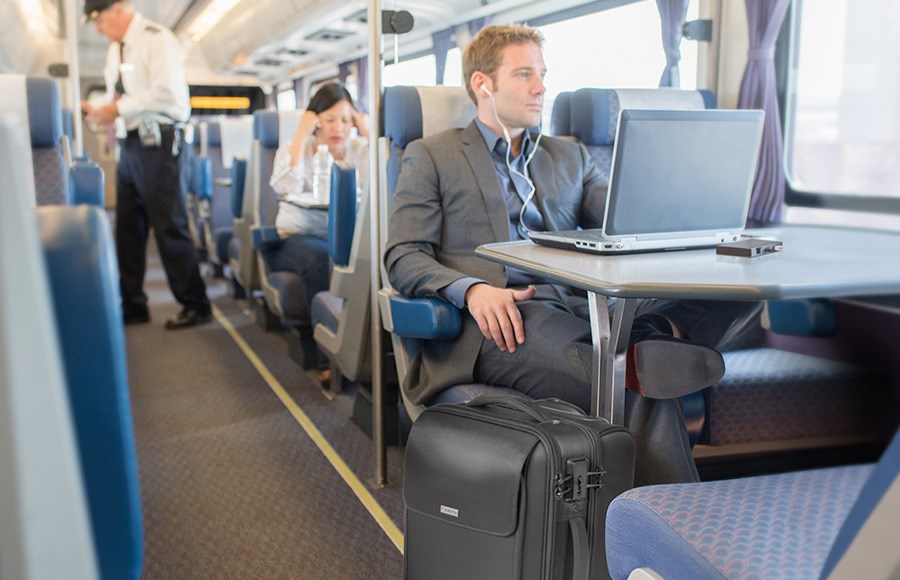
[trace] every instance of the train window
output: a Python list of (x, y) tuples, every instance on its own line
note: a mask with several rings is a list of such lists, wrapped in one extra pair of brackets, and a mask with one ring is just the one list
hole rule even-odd
[(297, 108), (296, 93), (294, 89), (290, 88), (291, 89), (282, 90), (277, 93), (276, 102), (277, 111), (291, 111)]
[[(662, 47), (660, 18), (656, 2), (649, 0), (641, 1), (539, 27), (545, 38), (544, 58), (548, 71), (545, 81), (547, 92), (545, 99), (544, 122), (548, 126), (554, 97), (561, 92), (587, 87), (616, 88), (657, 88), (667, 60)], [(680, 76), (682, 89), (697, 89), (697, 45), (695, 41), (684, 40), (681, 44)], [(693, 0), (689, 5), (687, 20), (698, 19), (699, 1)]]
[[(391, 86), (413, 85), (430, 86), (435, 85), (436, 73), (436, 61), (434, 55), (426, 55), (417, 58), (413, 58), (394, 64), (390, 62), (386, 63), (382, 77), (382, 83), (384, 87)], [(462, 86), (462, 57), (460, 48), (454, 48), (448, 51), (443, 84), (449, 86)]]
[(875, 0), (862, 4), (844, 0), (817, 0), (813, 2), (797, 2), (794, 23), (793, 63), (787, 98), (785, 129), (786, 142), (785, 151), (788, 180), (795, 191), (848, 196), (900, 196), (900, 124), (900, 62), (896, 57), (898, 47), (896, 29), (900, 16), (900, 4), (890, 0)]

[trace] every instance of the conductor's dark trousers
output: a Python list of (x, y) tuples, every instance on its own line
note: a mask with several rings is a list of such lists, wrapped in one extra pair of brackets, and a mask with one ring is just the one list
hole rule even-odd
[(144, 147), (137, 131), (129, 131), (125, 139), (120, 140), (120, 157), (117, 168), (116, 245), (117, 249), (123, 312), (125, 316), (147, 313), (147, 297), (143, 290), (146, 265), (146, 249), (149, 230), (153, 229), (162, 262), (171, 291), (176, 299), (185, 308), (209, 314), (210, 308), (204, 283), (200, 275), (196, 251), (190, 238), (181, 181), (182, 160), (188, 158), (181, 129), (165, 124), (161, 129), (161, 143), (159, 147)]

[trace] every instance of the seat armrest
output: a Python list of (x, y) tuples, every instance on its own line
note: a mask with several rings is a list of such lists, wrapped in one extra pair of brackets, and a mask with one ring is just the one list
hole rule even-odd
[(254, 249), (261, 250), (269, 250), (278, 247), (282, 241), (277, 232), (275, 226), (258, 226), (251, 228), (252, 242)]
[(72, 205), (86, 204), (104, 207), (104, 200), (105, 180), (103, 170), (95, 163), (87, 159), (76, 159), (69, 170), (69, 181)]
[(460, 310), (447, 302), (438, 299), (410, 298), (397, 294), (390, 296), (391, 315), (394, 333), (405, 338), (411, 338), (433, 340), (453, 340), (461, 333), (462, 320)]

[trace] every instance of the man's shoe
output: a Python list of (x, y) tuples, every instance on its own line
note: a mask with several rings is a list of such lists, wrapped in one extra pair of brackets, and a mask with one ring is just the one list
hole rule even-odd
[(150, 317), (149, 312), (137, 312), (123, 313), (123, 321), (124, 325), (138, 324), (143, 323), (147, 323), (150, 321)]
[(676, 398), (693, 393), (718, 382), (724, 374), (725, 367), (722, 355), (716, 350), (707, 346), (671, 337), (647, 338), (630, 346), (628, 354), (626, 386), (643, 396), (656, 399), (667, 399)]
[(165, 328), (168, 330), (174, 330), (186, 328), (207, 323), (212, 320), (212, 316), (210, 312), (205, 312), (195, 309), (189, 309), (185, 308), (174, 318), (166, 321)]
[(671, 336), (671, 324), (662, 316), (651, 314), (636, 318), (631, 335), (631, 345), (628, 350), (626, 366), (626, 386), (643, 396), (656, 399), (671, 399), (690, 394), (717, 383), (724, 374), (725, 367), (722, 355), (714, 348)]

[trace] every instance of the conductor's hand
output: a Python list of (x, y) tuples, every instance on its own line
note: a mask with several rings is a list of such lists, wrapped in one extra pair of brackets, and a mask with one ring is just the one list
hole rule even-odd
[(466, 304), (470, 313), (475, 320), (486, 339), (493, 341), (502, 352), (515, 352), (517, 345), (525, 343), (525, 335), (523, 322), (516, 303), (531, 299), (535, 294), (536, 290), (533, 286), (523, 290), (515, 290), (495, 287), (482, 283), (469, 286), (465, 296)]

